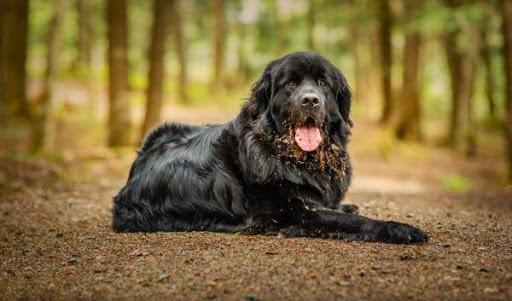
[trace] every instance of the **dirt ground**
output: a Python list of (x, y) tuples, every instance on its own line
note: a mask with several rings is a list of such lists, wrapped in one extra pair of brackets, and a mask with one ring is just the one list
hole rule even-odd
[[(66, 153), (60, 164), (3, 157), (0, 161), (0, 299), (83, 299), (87, 300), (116, 299), (223, 300), (512, 300), (512, 190), (491, 184), (492, 154), (468, 162), (448, 151), (436, 149), (403, 149), (400, 154), (384, 159), (373, 152), (366, 141), (368, 135), (362, 131), (355, 139), (353, 150), (355, 170), (354, 186), (346, 201), (359, 205), (362, 214), (381, 219), (391, 219), (418, 225), (432, 237), (428, 244), (411, 246), (374, 243), (359, 243), (319, 239), (248, 236), (233, 234), (191, 233), (117, 234), (110, 230), (111, 198), (124, 183), (134, 150), (113, 152), (104, 149), (84, 150)], [(454, 171), (464, 173), (473, 181), (472, 189), (464, 193), (448, 192), (440, 186), (440, 177)]]

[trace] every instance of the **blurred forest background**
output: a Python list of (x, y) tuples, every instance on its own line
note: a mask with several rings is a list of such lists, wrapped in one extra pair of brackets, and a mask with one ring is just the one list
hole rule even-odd
[(446, 149), (470, 161), (487, 152), (486, 163), (493, 165), (493, 181), (503, 183), (512, 179), (512, 0), (483, 1), (477, 0), (219, 0), (0, 0), (0, 143), (3, 155), (18, 157), (23, 155), (60, 159), (69, 151), (95, 147), (137, 146), (146, 131), (162, 120), (198, 123), (216, 122), (232, 118), (248, 95), (250, 86), (268, 62), (291, 51), (314, 50), (326, 55), (347, 75), (355, 96), (353, 110), (356, 121), (355, 134), (364, 135), (367, 127), (378, 132), (367, 142), (384, 158), (395, 151), (398, 145), (412, 145)]
[[(413, 300), (512, 300), (512, 13), (511, 0), (0, 0), (0, 284), (0, 300), (48, 300), (160, 299), (175, 300)], [(325, 55), (346, 74), (354, 94), (352, 117), (354, 124), (349, 148), (354, 168), (354, 180), (344, 202), (358, 205), (363, 215), (381, 220), (395, 220), (419, 226), (432, 238), (427, 245), (417, 246), (353, 243), (317, 239), (252, 236), (202, 232), (118, 234), (111, 230), (112, 197), (124, 185), (137, 148), (148, 129), (165, 120), (197, 124), (223, 123), (235, 117), (265, 65), (282, 54), (309, 49)]]

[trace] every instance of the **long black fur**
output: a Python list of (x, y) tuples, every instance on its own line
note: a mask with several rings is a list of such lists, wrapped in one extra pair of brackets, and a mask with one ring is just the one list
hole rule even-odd
[[(338, 69), (317, 53), (299, 52), (288, 55), (269, 64), (253, 87), (251, 96), (235, 119), (225, 124), (210, 126), (194, 126), (165, 123), (148, 134), (131, 168), (128, 181), (114, 199), (113, 218), (113, 230), (131, 232), (176, 231), (208, 231), (241, 232), (251, 234), (283, 234), (289, 236), (304, 236), (398, 243), (412, 243), (425, 242), (428, 238), (421, 230), (402, 223), (374, 220), (355, 214), (354, 206), (340, 204), (350, 184), (352, 172), (347, 147), (352, 122), (349, 118), (351, 95), (346, 79)], [(309, 116), (321, 126), (323, 138), (321, 147), (313, 153), (302, 152), (293, 141), (293, 127)], [(299, 89), (307, 89), (321, 93), (322, 107), (315, 111), (300, 111), (295, 103)], [(321, 79), (325, 85), (316, 85)]]

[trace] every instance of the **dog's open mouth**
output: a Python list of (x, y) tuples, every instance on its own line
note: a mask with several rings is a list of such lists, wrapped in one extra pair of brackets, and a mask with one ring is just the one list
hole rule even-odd
[(295, 141), (302, 150), (306, 152), (312, 152), (318, 149), (322, 141), (322, 137), (321, 132), (316, 122), (313, 118), (309, 117), (305, 121), (302, 125), (298, 126), (295, 130)]

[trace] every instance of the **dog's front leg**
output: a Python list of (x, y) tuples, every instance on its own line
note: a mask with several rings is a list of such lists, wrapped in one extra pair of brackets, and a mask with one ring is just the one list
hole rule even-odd
[(306, 236), (343, 239), (351, 240), (381, 242), (405, 244), (418, 243), (426, 242), (429, 238), (422, 230), (406, 224), (390, 221), (383, 221), (375, 220), (355, 214), (334, 211), (323, 209), (304, 209), (298, 216), (295, 224), (282, 229), (280, 232), (287, 236)]

